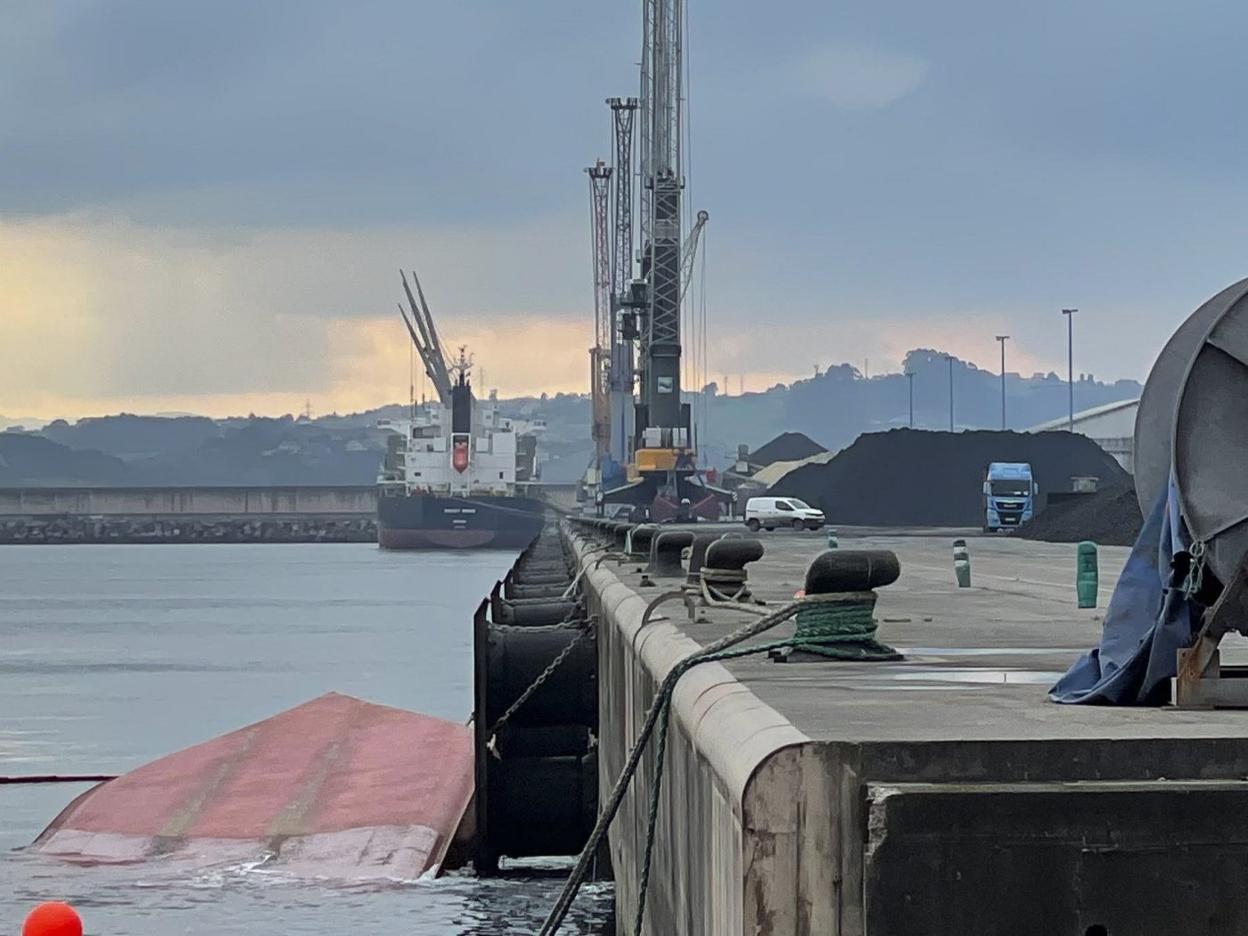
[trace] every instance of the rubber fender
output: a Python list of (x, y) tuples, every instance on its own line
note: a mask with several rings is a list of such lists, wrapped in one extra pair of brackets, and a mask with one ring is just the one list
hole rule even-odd
[(492, 609), (492, 619), (495, 624), (518, 626), (536, 626), (557, 624), (575, 620), (579, 617), (583, 617), (583, 606), (579, 600), (571, 599), (532, 598), (528, 599), (508, 599), (500, 598)]
[(550, 584), (526, 584), (512, 583), (505, 586), (504, 596), (509, 599), (561, 599), (569, 586), (560, 583)]
[(510, 721), (499, 730), (494, 748), (501, 757), (554, 757), (583, 755), (591, 749), (593, 734), (587, 725), (551, 725), (547, 726), (513, 725)]
[(515, 569), (526, 573), (541, 574), (559, 573), (568, 574), (571, 570), (566, 562), (560, 561), (538, 561), (536, 562), (521, 562), (516, 565)]
[(513, 579), (516, 584), (533, 585), (549, 585), (562, 583), (566, 585), (571, 583), (571, 576), (565, 572), (534, 572), (523, 569), (516, 569), (513, 573)]
[[(549, 627), (508, 628), (490, 624), (486, 637), (486, 692), (484, 722), (491, 726), (580, 633), (577, 629)], [(595, 730), (597, 723), (596, 646), (591, 635), (578, 642), (560, 665), (509, 720), (508, 724), (535, 726), (580, 724)]]
[(588, 839), (596, 818), (598, 802), (597, 752), (590, 752), (580, 756), (509, 758), (491, 761), (488, 768), (488, 833), (490, 850), (496, 854), (514, 858), (578, 854)]

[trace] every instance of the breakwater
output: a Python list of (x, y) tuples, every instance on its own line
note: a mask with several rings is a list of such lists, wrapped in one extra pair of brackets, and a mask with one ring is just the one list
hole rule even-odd
[(292, 486), (77, 488), (0, 488), (0, 544), (376, 542), (376, 487), (358, 486)]
[(375, 520), (367, 517), (349, 518), (280, 518), (264, 519), (247, 517), (199, 518), (189, 516), (177, 518), (70, 516), (66, 517), (0, 518), (0, 545), (187, 543), (240, 543), (377, 542), (377, 526)]

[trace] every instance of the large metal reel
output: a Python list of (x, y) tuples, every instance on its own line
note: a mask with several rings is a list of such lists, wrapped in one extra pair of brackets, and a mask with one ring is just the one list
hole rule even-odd
[(1243, 281), (1214, 299), (1228, 298), (1200, 339), (1186, 371), (1178, 393), (1173, 430), (1173, 461), (1180, 506), (1193, 541), (1205, 543), (1209, 565), (1223, 583), (1231, 581), (1248, 549), (1248, 297), (1248, 281)]
[(1211, 326), (1233, 306), (1248, 296), (1248, 278), (1228, 287), (1204, 303), (1182, 323), (1163, 348), (1152, 368), (1142, 393), (1137, 413), (1134, 440), (1134, 467), (1135, 487), (1142, 514), (1147, 517), (1168, 485), (1172, 459), (1176, 403), (1190, 364)]

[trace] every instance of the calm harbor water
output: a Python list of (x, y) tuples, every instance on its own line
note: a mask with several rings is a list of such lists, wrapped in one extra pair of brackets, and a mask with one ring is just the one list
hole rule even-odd
[[(450, 719), (466, 720), (471, 710), (471, 614), (477, 603), (515, 558), (507, 553), (387, 553), (365, 544), (0, 547), (0, 774), (121, 772), (333, 690)], [(85, 915), (88, 933), (104, 936), (282, 933), (520, 934), (535, 931), (556, 895), (563, 873), (483, 881), (464, 874), (419, 883), (345, 888), (290, 880), (250, 868), (174, 875), (155, 865), (124, 869), (73, 868), (23, 849), (82, 787), (0, 786), (0, 932), (16, 931), (26, 910), (39, 899), (70, 899)], [(582, 895), (567, 932), (604, 933), (611, 903), (610, 886), (593, 884)]]

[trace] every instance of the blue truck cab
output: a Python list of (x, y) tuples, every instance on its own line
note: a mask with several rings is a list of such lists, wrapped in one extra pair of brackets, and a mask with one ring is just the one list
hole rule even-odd
[(1033, 478), (1030, 463), (989, 463), (983, 485), (985, 504), (984, 532), (994, 532), (1004, 529), (1015, 528), (1032, 518), (1034, 501), (1038, 486)]

